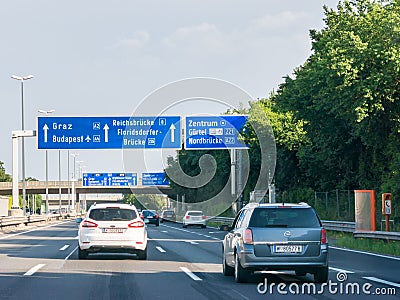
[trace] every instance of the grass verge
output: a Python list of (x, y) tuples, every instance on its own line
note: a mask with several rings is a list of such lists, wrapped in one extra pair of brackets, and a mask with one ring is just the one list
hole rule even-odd
[(328, 237), (330, 245), (345, 248), (370, 252), (395, 256), (400, 256), (400, 241), (389, 241), (377, 239), (367, 238), (354, 238), (351, 233), (332, 231), (328, 231)]

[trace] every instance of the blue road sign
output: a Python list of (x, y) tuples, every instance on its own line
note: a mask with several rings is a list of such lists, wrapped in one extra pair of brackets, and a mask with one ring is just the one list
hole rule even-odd
[(38, 149), (116, 149), (129, 148), (138, 149), (149, 148), (158, 149), (162, 148), (181, 149), (180, 120), (180, 116), (135, 117), (57, 117), (43, 116), (38, 118), (37, 123), (37, 141)]
[(246, 124), (248, 117), (247, 115), (223, 115), (219, 116), (187, 116), (185, 124), (186, 125), (185, 134), (185, 149), (193, 150), (206, 149), (248, 149), (247, 145), (242, 142), (239, 138), (239, 133)]
[(83, 173), (83, 186), (137, 186), (137, 173)]
[(170, 183), (169, 181), (166, 177), (164, 172), (155, 172), (151, 173), (147, 172), (146, 173), (142, 173), (142, 186), (157, 186), (162, 185), (162, 186), (171, 184)]

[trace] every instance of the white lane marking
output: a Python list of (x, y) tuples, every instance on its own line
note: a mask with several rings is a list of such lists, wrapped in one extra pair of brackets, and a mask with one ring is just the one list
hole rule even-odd
[(179, 231), (181, 231), (186, 232), (194, 234), (205, 237), (215, 240), (222, 241), (220, 242), (224, 241), (218, 238), (207, 235), (201, 234), (197, 232), (194, 232), (189, 230), (177, 228), (166, 225), (162, 225)]
[(64, 260), (65, 260), (65, 261), (69, 259), (69, 258), (78, 248), (78, 246), (76, 246), (69, 254)]
[(169, 232), (165, 230), (164, 230), (160, 232), (167, 233)]
[(46, 265), (44, 264), (39, 264), (33, 267), (28, 271), (23, 275), (25, 276), (30, 276), (37, 272), (40, 269)]
[(180, 267), (180, 269), (184, 272), (190, 277), (194, 280), (197, 281), (202, 281), (202, 279), (198, 277), (198, 276), (193, 273), (188, 269), (185, 267)]
[(198, 245), (199, 243), (193, 241), (189, 241), (190, 244), (194, 245)]
[(389, 259), (398, 260), (400, 261), (400, 257), (396, 257), (379, 254), (373, 253), (357, 250), (342, 248), (331, 246), (329, 246), (329, 248), (337, 250), (339, 250), (351, 252), (363, 254), (369, 255), (377, 257), (385, 258)]
[(67, 249), (70, 245), (64, 245), (63, 247), (58, 250), (63, 251)]
[(61, 268), (63, 268), (66, 262), (69, 258), (78, 248), (78, 246), (76, 246), (65, 258), (61, 265)]
[(354, 274), (354, 272), (338, 268), (330, 267), (329, 268), (329, 269), (337, 272), (341, 272), (345, 273)]
[(69, 222), (72, 222), (70, 221), (64, 221), (66, 222), (62, 222), (42, 227), (38, 227), (30, 230), (17, 233), (8, 235), (1, 237), (0, 238), (1, 239), (5, 239), (20, 235), (28, 233), (39, 230), (44, 229), (51, 227), (52, 227)]
[(164, 253), (166, 252), (162, 247), (156, 246), (156, 248), (159, 252)]
[(376, 282), (381, 283), (392, 286), (399, 288), (400, 288), (400, 284), (389, 281), (388, 281), (374, 277), (362, 277), (365, 279)]

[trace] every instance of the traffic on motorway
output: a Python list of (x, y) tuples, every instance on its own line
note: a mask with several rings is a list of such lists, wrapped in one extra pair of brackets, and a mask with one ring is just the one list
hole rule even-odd
[[(58, 221), (23, 231), (4, 233), (0, 235), (0, 295), (6, 299), (149, 299), (153, 298), (178, 299), (262, 299), (269, 297), (288, 296), (299, 299), (323, 297), (329, 299), (349, 299), (370, 297), (374, 299), (399, 299), (398, 270), (400, 266), (400, 258), (358, 252), (329, 246), (329, 255), (323, 255), (318, 264), (327, 270), (326, 274), (316, 272), (317, 260), (309, 253), (328, 251), (326, 237), (312, 208), (304, 204), (248, 205), (240, 211), (229, 231), (222, 231), (215, 227), (192, 226), (184, 227), (182, 222), (164, 222), (156, 226), (145, 222), (133, 205), (112, 203), (92, 206), (83, 219)], [(244, 253), (230, 258), (235, 251)], [(230, 247), (236, 244), (238, 248), (234, 250)], [(292, 237), (285, 237), (289, 230)], [(284, 224), (283, 216), (287, 217)]]

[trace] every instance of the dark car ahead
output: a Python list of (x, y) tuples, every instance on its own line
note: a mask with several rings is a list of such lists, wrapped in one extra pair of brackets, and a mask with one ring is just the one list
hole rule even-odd
[(155, 210), (142, 210), (140, 217), (142, 218), (146, 225), (147, 224), (154, 224), (157, 226), (159, 226), (160, 220), (159, 221), (159, 216)]
[(328, 282), (328, 245), (326, 231), (323, 227), (314, 209), (306, 203), (294, 204), (279, 203), (273, 204), (263, 204), (253, 203), (248, 205), (239, 212), (235, 219), (231, 230), (225, 237), (223, 243), (223, 272), (225, 276), (234, 275), (236, 282), (245, 282), (254, 271), (271, 270), (294, 270), (297, 276), (303, 276), (309, 273), (314, 274), (314, 280), (319, 283)]
[(161, 213), (160, 221), (162, 224), (165, 220), (166, 221), (176, 222), (176, 215), (174, 211), (172, 210), (165, 210)]

